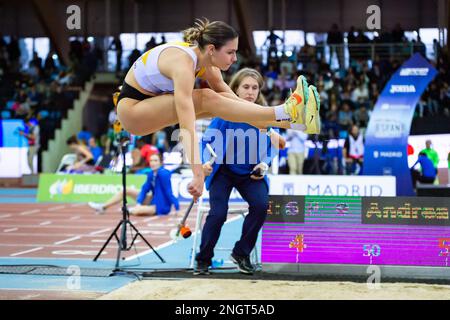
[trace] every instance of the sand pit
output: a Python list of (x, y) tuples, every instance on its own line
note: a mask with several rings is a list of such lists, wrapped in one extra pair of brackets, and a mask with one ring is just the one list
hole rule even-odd
[(450, 300), (450, 285), (445, 285), (409, 283), (381, 283), (379, 289), (369, 289), (367, 283), (345, 282), (290, 281), (246, 280), (222, 279), (208, 279), (204, 277), (200, 279), (158, 280), (147, 280), (137, 281), (101, 297), (100, 299), (178, 300), (178, 299), (197, 300), (220, 299), (226, 300), (233, 299), (249, 299), (273, 300), (284, 299), (290, 300), (317, 299), (321, 300), (338, 299), (362, 300), (373, 299), (389, 300), (404, 299), (429, 299)]

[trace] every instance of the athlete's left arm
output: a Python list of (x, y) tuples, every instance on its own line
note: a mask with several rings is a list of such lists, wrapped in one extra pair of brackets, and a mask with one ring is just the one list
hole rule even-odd
[(204, 74), (202, 75), (202, 79), (206, 80), (208, 83), (211, 89), (219, 93), (224, 92), (232, 94), (237, 97), (236, 95), (231, 89), (228, 85), (223, 79), (222, 74), (219, 68), (212, 66), (207, 68)]

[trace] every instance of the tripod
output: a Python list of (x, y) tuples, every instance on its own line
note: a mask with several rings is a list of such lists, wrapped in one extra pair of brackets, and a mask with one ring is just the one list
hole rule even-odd
[[(97, 261), (97, 260), (103, 251), (107, 246), (114, 236), (118, 244), (118, 249), (115, 267), (114, 271), (119, 270), (120, 259), (122, 251), (128, 251), (132, 248), (135, 240), (139, 237), (147, 244), (163, 263), (165, 263), (165, 261), (152, 246), (143, 236), (138, 230), (132, 223), (129, 218), (129, 212), (127, 207), (126, 192), (126, 148), (129, 142), (129, 139), (122, 139), (119, 144), (120, 151), (123, 159), (122, 174), (123, 199), (122, 202), (122, 220), (118, 224), (94, 259), (93, 261)], [(127, 247), (127, 225), (129, 225), (136, 233), (132, 240), (130, 245)], [(117, 234), (120, 227), (122, 227), (119, 238)]]

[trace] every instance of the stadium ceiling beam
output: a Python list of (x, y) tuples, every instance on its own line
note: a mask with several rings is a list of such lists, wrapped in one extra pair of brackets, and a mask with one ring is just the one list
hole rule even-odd
[(255, 56), (255, 48), (253, 40), (252, 33), (250, 29), (249, 22), (250, 20), (248, 14), (248, 9), (246, 5), (246, 1), (242, 0), (234, 0), (234, 6), (237, 19), (239, 27), (239, 45), (242, 51), (242, 54), (247, 57)]
[(57, 54), (60, 62), (64, 65), (67, 65), (69, 61), (69, 53), (70, 49), (69, 38), (69, 32), (66, 28), (66, 23), (60, 13), (56, 10), (57, 6), (54, 0), (32, 0), (32, 3), (37, 16), (45, 32), (49, 38), (53, 48)]

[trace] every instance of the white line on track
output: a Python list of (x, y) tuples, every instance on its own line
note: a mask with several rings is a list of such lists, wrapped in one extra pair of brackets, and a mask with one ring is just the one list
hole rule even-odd
[(11, 217), (11, 214), (3, 214), (1, 215), (0, 216), (0, 220), (2, 218), (6, 218)]
[(176, 225), (177, 224), (169, 223), (148, 223), (147, 226), (150, 227), (175, 227)]
[(4, 229), (6, 230), (2, 231), (6, 233), (16, 231), (19, 229), (17, 228), (12, 228), (8, 229)]
[(24, 254), (33, 252), (43, 249), (43, 247), (39, 247), (35, 248), (28, 250), (15, 253), (11, 254), (10, 256), (12, 257), (22, 255)]
[(24, 216), (29, 215), (40, 212), (42, 210), (38, 209), (33, 209), (35, 210), (30, 210), (19, 213), (19, 215)]
[(70, 205), (72, 207), (80, 207), (86, 205), (85, 203), (79, 203)]
[(38, 225), (43, 226), (52, 224), (52, 221), (45, 221), (41, 223)]
[(71, 220), (77, 220), (81, 218), (80, 216), (73, 216), (75, 217), (71, 217), (69, 220), (73, 221)]
[(164, 235), (168, 233), (167, 231), (154, 231), (148, 230), (144, 230), (140, 233), (144, 234), (157, 235)]
[(64, 205), (60, 206), (58, 206), (47, 209), (47, 211), (55, 211), (60, 210), (66, 208), (66, 206)]
[(91, 242), (94, 243), (104, 243), (105, 241), (105, 239), (92, 239)]
[(156, 217), (152, 217), (144, 219), (143, 221), (146, 222), (158, 219), (160, 218), (158, 217), (154, 216)]
[(90, 236), (100, 234), (111, 230), (110, 228), (107, 228), (103, 229), (89, 233), (89, 235), (92, 235)]
[(54, 243), (55, 245), (59, 245), (65, 243), (77, 240), (81, 238), (81, 236), (77, 236), (70, 238), (60, 241)]

